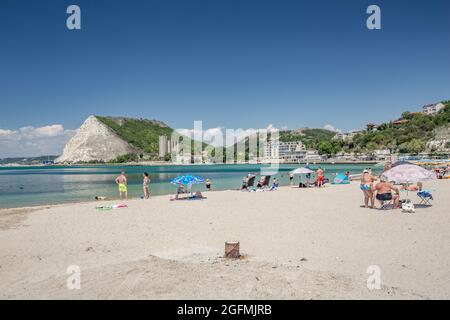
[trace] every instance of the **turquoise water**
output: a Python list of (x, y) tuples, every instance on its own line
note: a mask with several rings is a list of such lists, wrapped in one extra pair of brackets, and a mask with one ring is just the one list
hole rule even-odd
[[(160, 195), (174, 193), (175, 186), (170, 184), (170, 180), (181, 174), (192, 174), (211, 179), (213, 190), (237, 189), (241, 186), (242, 177), (248, 173), (259, 174), (261, 165), (193, 165), (191, 166), (76, 166), (0, 167), (0, 208), (18, 207), (92, 200), (96, 195), (103, 196), (113, 199), (118, 197), (117, 188), (114, 180), (120, 171), (125, 171), (127, 175), (129, 184), (129, 196), (134, 198), (142, 196), (142, 172), (149, 172), (151, 181), (150, 190), (152, 195)], [(332, 178), (335, 173), (349, 171), (353, 174), (359, 173), (369, 165), (363, 164), (343, 164), (327, 165), (322, 165), (325, 170), (326, 176)], [(275, 177), (279, 179), (282, 185), (288, 185), (288, 172), (300, 165), (280, 165), (279, 173)], [(192, 190), (205, 190), (204, 185), (195, 185)], [(296, 177), (294, 182), (298, 183), (300, 177)]]

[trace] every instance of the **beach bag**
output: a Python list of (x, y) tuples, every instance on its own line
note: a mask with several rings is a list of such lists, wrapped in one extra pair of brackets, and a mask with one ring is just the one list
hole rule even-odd
[(402, 211), (405, 212), (409, 213), (413, 213), (415, 212), (415, 208), (413, 203), (409, 200), (402, 203)]

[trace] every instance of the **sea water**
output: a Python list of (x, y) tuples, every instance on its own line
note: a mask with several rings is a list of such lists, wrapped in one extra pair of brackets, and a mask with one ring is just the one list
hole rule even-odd
[[(118, 198), (118, 190), (115, 179), (121, 171), (125, 171), (128, 179), (128, 192), (130, 198), (137, 198), (142, 196), (142, 173), (148, 172), (151, 180), (150, 187), (151, 195), (162, 195), (175, 193), (176, 187), (169, 182), (179, 175), (191, 174), (211, 179), (213, 190), (239, 189), (242, 183), (242, 178), (249, 173), (257, 175), (260, 173), (261, 165), (241, 164), (231, 165), (201, 165), (179, 166), (172, 165), (156, 166), (114, 166), (110, 165), (88, 166), (46, 166), (24, 167), (0, 167), (0, 208), (20, 207), (93, 200), (95, 196), (102, 196), (112, 199)], [(352, 174), (358, 174), (371, 165), (363, 164), (321, 164), (326, 176), (332, 180), (335, 174), (348, 171)], [(288, 172), (301, 166), (297, 164), (282, 164), (274, 177), (278, 179), (282, 185), (289, 185)], [(205, 190), (204, 184), (192, 186), (193, 190)], [(298, 184), (300, 180), (306, 178), (297, 176), (294, 183)], [(312, 170), (319, 165), (311, 165)], [(377, 168), (373, 168), (375, 172)]]

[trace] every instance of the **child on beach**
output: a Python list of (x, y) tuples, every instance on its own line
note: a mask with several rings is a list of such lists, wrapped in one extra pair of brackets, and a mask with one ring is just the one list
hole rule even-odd
[(149, 187), (150, 180), (149, 175), (146, 171), (143, 175), (143, 183), (144, 199), (149, 199), (150, 196)]
[(205, 181), (207, 191), (211, 191), (211, 181), (208, 177)]

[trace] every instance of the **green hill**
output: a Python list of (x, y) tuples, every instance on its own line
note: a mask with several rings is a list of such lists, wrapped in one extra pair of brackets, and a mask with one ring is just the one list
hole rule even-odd
[(156, 120), (138, 119), (119, 117), (96, 116), (96, 118), (113, 130), (117, 135), (144, 153), (154, 156), (158, 155), (159, 141), (159, 136), (165, 135), (169, 138), (174, 130), (164, 123)]
[(391, 151), (403, 153), (419, 153), (423, 151), (432, 152), (436, 150), (427, 150), (427, 143), (436, 138), (436, 132), (449, 127), (450, 125), (450, 101), (445, 101), (445, 106), (437, 115), (429, 115), (417, 112), (404, 112), (400, 119), (386, 123), (380, 124), (376, 129), (366, 130), (355, 136), (352, 142), (344, 144), (343, 148), (350, 150), (365, 151), (372, 151), (378, 149), (390, 149)]

